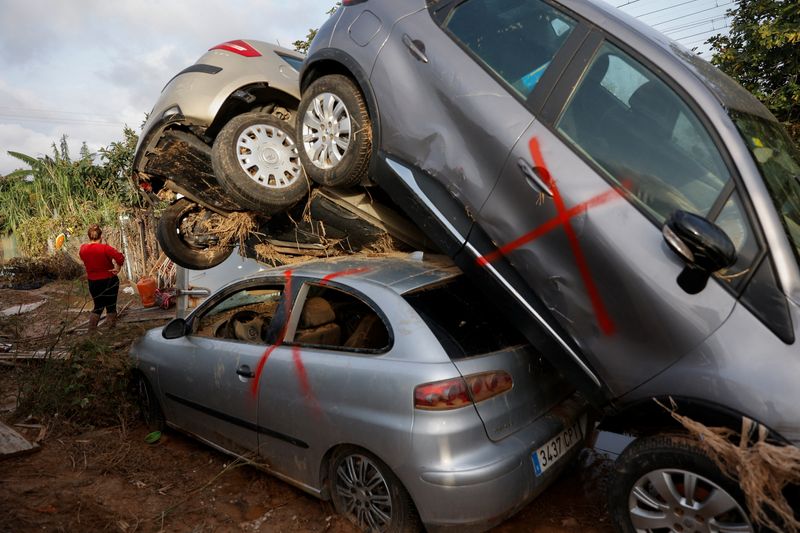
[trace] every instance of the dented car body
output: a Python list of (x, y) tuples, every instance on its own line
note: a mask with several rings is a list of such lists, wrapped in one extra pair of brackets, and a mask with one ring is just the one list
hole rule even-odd
[[(606, 426), (643, 435), (674, 430), (674, 423), (653, 397), (707, 424), (740, 429), (742, 417), (766, 426), (773, 442), (800, 446), (800, 355), (796, 344), (800, 331), (800, 153), (767, 109), (727, 76), (662, 34), (602, 2), (573, 0), (363, 0), (346, 2), (317, 33), (301, 73), (302, 111), (308, 90), (315, 99), (323, 87), (346, 104), (345, 84), (324, 81), (345, 75), (356, 86), (367, 107), (371, 130), (370, 176), (490, 296), (533, 345), (604, 411)], [(610, 506), (621, 531), (660, 531), (673, 526), (671, 513), (697, 511), (672, 493), (651, 494), (656, 476), (711, 480), (707, 494), (726, 493), (734, 516), (701, 516), (703, 520), (752, 531), (739, 496), (696, 450), (685, 463), (674, 458), (685, 451), (651, 441), (623, 456), (620, 471), (627, 484)], [(298, 133), (314, 141), (314, 116), (298, 113)], [(656, 459), (631, 465), (642, 450)]]
[[(367, 531), (406, 530), (408, 517), (418, 516), (427, 527), (456, 526), (463, 530), (490, 528), (541, 492), (576, 455), (587, 435), (586, 402), (517, 333), (502, 323), (490, 302), (484, 301), (451, 263), (441, 258), (333, 259), (274, 269), (231, 283), (213, 295), (187, 317), (147, 333), (130, 351), (138, 371), (170, 426), (181, 429), (222, 450), (253, 459), (275, 475), (320, 498), (333, 498), (335, 507)], [(366, 468), (368, 484), (348, 477), (349, 467)]]

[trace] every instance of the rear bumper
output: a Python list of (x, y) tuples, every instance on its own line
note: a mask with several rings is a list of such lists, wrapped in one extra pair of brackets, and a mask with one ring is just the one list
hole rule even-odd
[[(413, 472), (402, 472), (400, 476), (410, 493), (427, 529), (433, 531), (456, 529), (460, 531), (482, 531), (500, 523), (520, 509), (546, 489), (575, 458), (583, 447), (588, 432), (586, 415), (588, 404), (576, 393), (525, 428), (497, 442), (491, 442), (484, 434), (480, 445), (465, 447), (460, 452), (452, 449), (449, 438), (438, 437), (438, 457), (435, 462)], [(540, 476), (535, 475), (531, 453), (578, 419), (582, 422), (583, 440), (562, 457)], [(419, 435), (419, 427), (415, 422), (414, 448), (424, 452), (437, 439), (435, 435)]]

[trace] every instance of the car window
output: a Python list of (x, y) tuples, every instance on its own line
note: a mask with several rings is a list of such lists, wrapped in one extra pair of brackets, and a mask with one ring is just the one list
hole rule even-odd
[(230, 295), (210, 308), (195, 320), (194, 335), (213, 338), (234, 340), (260, 344), (268, 344), (272, 342), (274, 335), (272, 323), (277, 312), (283, 291), (281, 287), (259, 287), (244, 289)]
[(350, 293), (327, 286), (313, 285), (309, 287), (291, 344), (303, 346), (324, 347), (347, 351), (376, 353), (386, 351), (390, 344), (390, 336), (386, 325), (381, 317), (372, 307)]
[(721, 272), (716, 273), (717, 277), (732, 285), (736, 285), (746, 277), (759, 251), (759, 247), (751, 227), (742, 207), (741, 200), (738, 194), (734, 193), (727, 201), (722, 210), (714, 222), (730, 237), (736, 249), (737, 256), (735, 264)]
[(510, 85), (521, 96), (526, 97), (531, 93), (558, 51), (576, 26), (576, 22), (542, 1), (536, 0), (525, 2), (517, 0), (467, 0), (456, 7), (445, 21), (445, 26), (462, 44), (468, 48), (487, 66)]
[(526, 344), (521, 334), (504, 320), (494, 305), (475, 287), (462, 276), (453, 281), (427, 289), (410, 293), (403, 296), (425, 321), (452, 359), (463, 359)]
[(559, 131), (577, 148), (602, 168), (607, 178), (630, 191), (635, 202), (660, 224), (674, 211), (679, 209), (706, 216), (730, 178), (727, 168), (711, 137), (699, 119), (679, 95), (653, 73), (631, 57), (609, 43), (604, 43), (594, 57), (556, 124)]

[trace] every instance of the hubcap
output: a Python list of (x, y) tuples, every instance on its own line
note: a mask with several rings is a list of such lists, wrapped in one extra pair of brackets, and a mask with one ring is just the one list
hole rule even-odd
[(335, 488), (336, 492), (343, 502), (345, 515), (357, 524), (360, 528), (371, 531), (385, 531), (390, 527), (392, 514), (391, 498), (388, 485), (375, 464), (365, 456), (359, 455), (350, 455), (345, 458), (336, 470)]
[(667, 531), (681, 533), (753, 533), (754, 530), (741, 506), (737, 502), (732, 495), (710, 480), (688, 471), (676, 469), (664, 469), (651, 472), (639, 479), (631, 490), (628, 500), (631, 520), (636, 531), (640, 533), (659, 533)]
[(236, 149), (237, 159), (242, 169), (255, 183), (266, 188), (279, 189), (287, 187), (293, 183), (299, 178), (301, 169), (295, 144), (293, 140), (281, 129), (268, 125), (252, 125), (243, 130), (236, 141)]
[(349, 147), (351, 140), (351, 117), (345, 105), (339, 97), (331, 93), (322, 93), (314, 98), (305, 114), (302, 127), (303, 145), (307, 155), (314, 165), (323, 169), (330, 169), (339, 163)]

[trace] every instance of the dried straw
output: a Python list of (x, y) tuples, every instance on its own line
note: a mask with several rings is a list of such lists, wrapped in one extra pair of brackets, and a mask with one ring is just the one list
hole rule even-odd
[(778, 445), (767, 442), (768, 429), (744, 416), (742, 420), (742, 430), (740, 434), (728, 428), (710, 428), (676, 412), (674, 401), (672, 407), (662, 406), (693, 435), (699, 439), (700, 444), (723, 472), (730, 477), (737, 480), (744, 494), (752, 519), (758, 524), (768, 529), (790, 533), (800, 533), (800, 523), (795, 516), (794, 511), (783, 492), (787, 486), (800, 484), (800, 448), (789, 445)]

